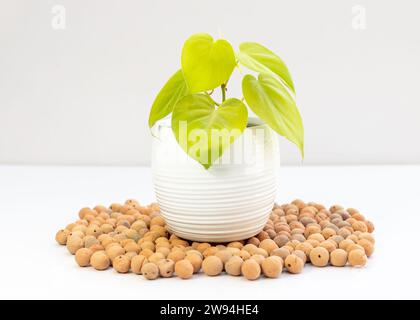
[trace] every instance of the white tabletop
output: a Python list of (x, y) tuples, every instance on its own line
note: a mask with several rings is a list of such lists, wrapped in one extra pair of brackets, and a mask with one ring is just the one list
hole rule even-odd
[(0, 213), (1, 217), (0, 248), (0, 299), (25, 298), (132, 299), (260, 299), (393, 298), (420, 298), (420, 277), (418, 269), (420, 259), (417, 249), (420, 220), (419, 202), (420, 198), (420, 166), (304, 167), (283, 167), (279, 179), (278, 203), (283, 203), (298, 198), (308, 201), (315, 201), (328, 205), (336, 203), (357, 208), (369, 219), (375, 223), (376, 250), (365, 268), (316, 268), (306, 264), (302, 274), (292, 275), (284, 272), (279, 279), (261, 279), (253, 282), (225, 275), (217, 277), (198, 275), (189, 280), (181, 280), (177, 278), (148, 281), (134, 274), (121, 275), (112, 270), (101, 272), (88, 268), (77, 267), (72, 256), (54, 241), (56, 231), (76, 219), (79, 207), (123, 201), (127, 198), (135, 198), (145, 204), (154, 201), (150, 169), (142, 167), (37, 167), (0, 166)]

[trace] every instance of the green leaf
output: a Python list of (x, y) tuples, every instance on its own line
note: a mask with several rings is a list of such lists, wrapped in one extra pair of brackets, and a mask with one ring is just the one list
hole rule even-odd
[(295, 93), (294, 85), (291, 76), (287, 67), (283, 61), (274, 53), (267, 48), (257, 43), (251, 42), (245, 42), (240, 44), (239, 48), (239, 52), (237, 53), (237, 57), (240, 63), (246, 67), (254, 71), (262, 73), (271, 74), (279, 76), (290, 89)]
[(184, 97), (176, 104), (172, 117), (172, 129), (177, 141), (183, 150), (191, 157), (199, 162), (207, 169), (227, 150), (232, 142), (242, 134), (247, 124), (248, 114), (246, 106), (240, 100), (233, 98), (225, 100), (217, 109), (213, 101), (207, 94), (193, 94)]
[(280, 82), (274, 76), (261, 74), (257, 79), (251, 75), (247, 75), (243, 78), (242, 85), (243, 94), (246, 101), (250, 108), (265, 122), (275, 131), (297, 145), (303, 158), (304, 154), (304, 132), (302, 120), (294, 99)]
[(213, 89), (227, 82), (236, 64), (235, 55), (232, 46), (226, 40), (220, 39), (216, 41), (209, 35), (204, 33), (200, 33), (191, 36), (185, 43), (183, 47), (181, 61), (183, 73), (190, 92), (194, 93), (206, 91)]
[(179, 99), (188, 94), (186, 83), (183, 76), (182, 70), (178, 70), (167, 82), (157, 95), (151, 109), (149, 116), (149, 126), (150, 128), (159, 120), (165, 117), (171, 113), (174, 107), (179, 100)]

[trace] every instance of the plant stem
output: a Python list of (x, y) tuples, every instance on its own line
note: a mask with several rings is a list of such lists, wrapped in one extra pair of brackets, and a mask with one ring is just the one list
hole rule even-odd
[(226, 99), (226, 85), (224, 84), (221, 85), (222, 95), (222, 101), (223, 103)]

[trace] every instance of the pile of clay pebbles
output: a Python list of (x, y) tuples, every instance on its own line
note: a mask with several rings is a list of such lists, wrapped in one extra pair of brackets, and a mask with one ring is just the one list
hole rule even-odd
[(223, 273), (252, 280), (262, 277), (277, 278), (285, 271), (294, 274), (302, 273), (306, 262), (318, 267), (332, 266), (337, 267), (363, 267), (374, 250), (375, 239), (372, 235), (375, 226), (357, 210), (336, 205), (327, 208), (320, 204), (297, 199), (288, 204), (274, 206), (264, 230), (250, 239), (222, 244), (203, 243), (187, 241), (169, 233), (158, 205), (154, 203), (146, 206), (141, 206), (137, 200), (129, 199), (123, 204), (115, 203), (107, 207), (100, 205), (90, 208), (82, 208), (79, 212), (79, 219), (56, 233), (56, 241), (74, 255), (76, 263), (81, 267), (92, 267), (97, 270), (105, 270), (111, 267), (118, 273), (134, 273), (150, 280), (175, 276), (186, 280), (199, 272), (211, 276), (217, 276)]

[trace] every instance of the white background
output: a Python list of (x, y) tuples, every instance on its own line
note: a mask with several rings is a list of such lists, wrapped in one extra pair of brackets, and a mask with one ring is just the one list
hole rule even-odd
[[(0, 0), (0, 163), (20, 164), (95, 164), (132, 165), (149, 164), (151, 141), (147, 125), (148, 112), (156, 94), (170, 75), (179, 68), (182, 44), (189, 35), (196, 32), (209, 32), (216, 37), (220, 29), (223, 36), (236, 46), (243, 41), (258, 41), (277, 52), (287, 63), (294, 79), (306, 133), (306, 156), (304, 164), (369, 164), (420, 163), (420, 150), (418, 140), (420, 136), (420, 100), (419, 96), (420, 52), (420, 2), (414, 0), (390, 1), (371, 0), (265, 1), (238, 0), (116, 1), (92, 0)], [(57, 4), (66, 7), (66, 30), (56, 30), (51, 27), (52, 7)], [(299, 154), (292, 145), (280, 138), (283, 164), (300, 164)], [(366, 30), (352, 29), (352, 7), (362, 4), (366, 10)], [(239, 78), (228, 93), (240, 95)]]
[[(420, 168), (420, 100), (419, 96), (420, 52), (420, 1), (341, 0), (293, 1), (210, 0), (206, 1), (188, 0), (107, 1), (103, 0), (0, 0), (0, 213), (1, 219), (0, 298), (177, 298), (181, 299), (208, 298), (322, 299), (327, 298), (419, 298), (420, 277), (418, 272), (419, 256), (413, 249), (417, 241)], [(287, 62), (294, 79), (306, 132), (306, 157), (302, 165), (297, 150), (280, 138), (282, 162), (299, 167), (283, 167), (280, 175), (277, 201), (281, 203), (297, 198), (329, 205), (336, 203), (357, 208), (376, 224), (376, 250), (365, 268), (316, 268), (307, 265), (301, 275), (295, 276), (285, 273), (277, 280), (262, 279), (256, 282), (225, 276), (214, 278), (199, 275), (200, 280), (183, 281), (176, 278), (147, 281), (140, 276), (116, 274), (112, 269), (102, 272), (76, 267), (72, 256), (54, 242), (54, 232), (75, 219), (79, 208), (135, 198), (146, 204), (154, 200), (150, 169), (125, 165), (149, 165), (151, 137), (147, 125), (148, 112), (154, 97), (166, 80), (179, 66), (179, 55), (184, 40), (193, 32), (210, 32), (216, 37), (219, 31), (236, 46), (243, 41), (261, 42), (276, 52)], [(65, 5), (67, 26), (65, 30), (54, 30), (51, 26), (53, 5)], [(352, 29), (352, 8), (357, 5), (366, 7), (366, 30)], [(96, 165), (101, 167), (17, 166), (22, 164), (39, 165)], [(229, 89), (229, 94), (241, 95), (238, 83)], [(345, 164), (374, 166), (328, 166)]]

